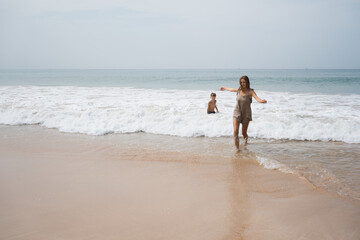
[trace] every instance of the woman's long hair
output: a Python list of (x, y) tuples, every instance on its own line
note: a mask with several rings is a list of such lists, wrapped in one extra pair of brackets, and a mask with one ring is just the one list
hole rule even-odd
[(250, 82), (248, 76), (244, 75), (240, 77), (239, 82), (240, 87), (239, 85), (239, 92), (240, 90), (244, 90), (246, 89), (242, 89), (241, 86), (241, 80), (244, 79), (246, 83), (246, 87), (248, 91), (250, 88)]

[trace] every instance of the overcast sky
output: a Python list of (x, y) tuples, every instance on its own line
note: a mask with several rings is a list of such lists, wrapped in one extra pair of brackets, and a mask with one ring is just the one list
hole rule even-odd
[(0, 0), (0, 68), (223, 68), (360, 68), (360, 0), (183, 0), (179, 1), (161, 0)]

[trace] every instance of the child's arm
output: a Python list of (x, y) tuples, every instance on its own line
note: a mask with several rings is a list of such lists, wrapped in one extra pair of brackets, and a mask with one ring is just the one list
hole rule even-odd
[(236, 92), (238, 91), (238, 88), (231, 88), (225, 87), (221, 87), (220, 90), (222, 91), (227, 90), (225, 91)]
[(209, 113), (210, 105), (210, 101), (208, 102), (207, 113)]
[(216, 104), (216, 99), (215, 101), (215, 108), (217, 111), (218, 113), (219, 111)]

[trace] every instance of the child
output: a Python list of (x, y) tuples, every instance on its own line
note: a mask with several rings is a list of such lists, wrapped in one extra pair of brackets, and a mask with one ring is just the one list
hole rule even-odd
[(214, 113), (215, 115), (215, 110), (216, 108), (217, 112), (219, 112), (217, 107), (216, 104), (216, 95), (215, 93), (211, 93), (210, 96), (211, 100), (208, 102), (207, 113), (208, 114)]

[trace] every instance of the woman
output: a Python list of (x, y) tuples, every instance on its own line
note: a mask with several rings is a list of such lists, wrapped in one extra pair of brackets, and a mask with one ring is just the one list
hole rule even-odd
[(247, 129), (250, 121), (252, 121), (252, 114), (251, 110), (252, 96), (260, 103), (267, 103), (266, 99), (260, 99), (256, 94), (254, 90), (250, 88), (249, 78), (245, 75), (240, 78), (239, 82), (240, 84), (239, 88), (235, 88), (221, 87), (220, 90), (222, 91), (226, 90), (232, 92), (237, 92), (236, 104), (233, 115), (234, 139), (235, 145), (239, 150), (239, 139), (238, 135), (240, 122), (242, 125), (242, 133), (246, 145), (248, 140)]

